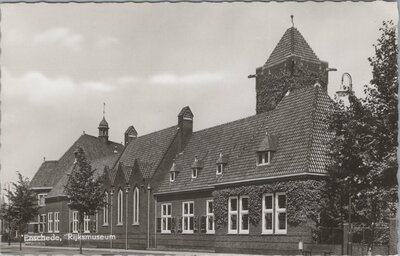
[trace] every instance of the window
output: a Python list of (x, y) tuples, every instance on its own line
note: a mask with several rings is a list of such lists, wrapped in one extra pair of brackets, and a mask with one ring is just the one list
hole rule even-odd
[(133, 200), (133, 224), (135, 225), (139, 225), (139, 192), (140, 192), (138, 188), (137, 187), (134, 189)]
[(193, 168), (192, 171), (192, 178), (197, 178), (198, 172), (198, 168)]
[(264, 234), (272, 234), (273, 232), (273, 202), (274, 202), (273, 198), (273, 194), (265, 194), (263, 197), (263, 207), (262, 232)]
[(106, 204), (105, 205), (103, 208), (103, 225), (106, 226), (108, 225), (109, 213), (109, 204), (108, 206), (109, 199), (108, 194), (106, 191), (105, 194), (104, 199)]
[(175, 172), (170, 172), (170, 180), (171, 182), (175, 181)]
[(263, 225), (262, 232), (264, 234), (287, 234), (287, 227), (286, 204), (286, 197), (285, 193), (277, 193), (275, 194), (265, 194), (263, 197), (263, 212), (262, 227)]
[(53, 229), (53, 214), (54, 213), (50, 212), (48, 214), (48, 233), (49, 233), (53, 232), (52, 227)]
[(206, 211), (207, 217), (206, 224), (207, 222), (206, 231), (208, 233), (215, 233), (214, 225), (214, 221), (213, 204), (213, 200), (207, 200)]
[(59, 212), (54, 212), (54, 232), (57, 233), (59, 232), (59, 220), (60, 222), (59, 216)]
[(88, 216), (85, 212), (84, 217), (84, 233), (90, 233), (89, 227), (90, 217), (91, 216)]
[(162, 204), (161, 207), (162, 228), (161, 231), (163, 233), (170, 233), (171, 231), (171, 204)]
[(119, 190), (117, 198), (117, 225), (122, 225), (123, 223), (123, 191), (121, 190)]
[(194, 202), (183, 202), (183, 210), (182, 214), (183, 218), (183, 228), (182, 232), (185, 233), (193, 233), (194, 227)]
[(38, 205), (41, 206), (45, 206), (45, 197), (48, 195), (43, 193), (42, 194), (38, 194)]
[(257, 161), (257, 165), (266, 165), (270, 163), (270, 151), (265, 151), (263, 152), (259, 152), (257, 153), (258, 157)]
[(230, 197), (229, 200), (228, 205), (229, 209), (228, 214), (229, 214), (228, 221), (228, 233), (233, 234), (239, 233), (244, 234), (248, 234), (249, 232), (249, 226), (248, 203), (248, 197), (246, 196), (243, 196), (239, 197)]
[(72, 226), (72, 233), (77, 233), (78, 231), (78, 211), (73, 211), (72, 214), (73, 219)]
[(217, 164), (217, 167), (216, 174), (219, 175), (223, 173), (224, 165), (222, 164)]
[(286, 206), (286, 197), (285, 193), (276, 193), (276, 233), (279, 234), (286, 234), (287, 232), (287, 225)]
[(38, 215), (39, 228), (38, 232), (39, 230), (39, 233), (44, 233), (45, 231), (46, 218), (46, 214), (40, 214), (42, 215)]

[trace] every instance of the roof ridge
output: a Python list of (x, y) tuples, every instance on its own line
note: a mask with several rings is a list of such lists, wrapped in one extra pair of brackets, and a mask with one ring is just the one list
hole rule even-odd
[(154, 131), (143, 135), (137, 137), (136, 139), (142, 138), (146, 136), (152, 135), (159, 132), (164, 131), (168, 129), (175, 128), (173, 127), (178, 127), (178, 125), (174, 125), (166, 128), (162, 128), (164, 129)]
[[(89, 138), (99, 139), (99, 137), (97, 136), (85, 133), (81, 135), (78, 139), (84, 136), (91, 137)], [(109, 143), (115, 144), (123, 146), (123, 144), (119, 143), (114, 141), (108, 140)]]

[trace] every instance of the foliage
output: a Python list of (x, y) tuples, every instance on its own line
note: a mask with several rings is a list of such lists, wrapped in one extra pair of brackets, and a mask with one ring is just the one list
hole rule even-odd
[(398, 85), (397, 74), (397, 41), (393, 22), (383, 22), (383, 27), (379, 30), (383, 33), (375, 46), (375, 56), (368, 59), (373, 69), (371, 84), (365, 87), (365, 98), (359, 99), (350, 91), (349, 99), (350, 105), (345, 107), (341, 101), (334, 103), (334, 111), (330, 118), (330, 130), (336, 134), (330, 144), (330, 154), (332, 161), (328, 166), (329, 175), (324, 203), (324, 225), (339, 225), (347, 221), (369, 228), (373, 230), (376, 224), (385, 221), (396, 214), (397, 192), (396, 174), (398, 166), (397, 159), (397, 124), (398, 112), (397, 107), (398, 103), (397, 96)]
[[(75, 153), (76, 162), (71, 173), (67, 184), (65, 187), (65, 192), (69, 199), (69, 209), (78, 211), (79, 229), (81, 234), (84, 220), (84, 214), (93, 215), (104, 206), (105, 202), (104, 203), (103, 185), (101, 177), (95, 177), (95, 170), (91, 166), (82, 147), (78, 147)], [(80, 251), (82, 254), (81, 244), (80, 242)]]
[(288, 222), (292, 225), (297, 225), (302, 222), (307, 222), (312, 228), (318, 223), (318, 215), (320, 211), (320, 201), (322, 198), (322, 191), (325, 185), (325, 181), (309, 180), (299, 180), (297, 181), (282, 181), (261, 185), (249, 185), (238, 187), (221, 189), (213, 192), (214, 204), (214, 212), (216, 223), (216, 227), (220, 228), (227, 225), (228, 219), (228, 200), (230, 196), (238, 196), (245, 195), (249, 197), (249, 220), (253, 225), (257, 225), (262, 220), (262, 195), (266, 193), (285, 192), (287, 197), (287, 212)]

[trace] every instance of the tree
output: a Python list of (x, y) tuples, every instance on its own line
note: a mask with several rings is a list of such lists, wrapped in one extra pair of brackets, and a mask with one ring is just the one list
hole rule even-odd
[[(379, 30), (383, 33), (375, 46), (375, 56), (368, 59), (372, 67), (372, 73), (373, 77), (369, 85), (365, 86), (365, 97), (359, 100), (351, 91), (349, 97), (350, 106), (346, 107), (342, 102), (335, 102), (333, 113), (330, 117), (330, 129), (335, 135), (330, 144), (330, 151), (331, 161), (328, 166), (329, 175), (327, 181), (325, 207), (325, 225), (340, 225), (347, 221), (368, 228), (374, 233), (377, 223), (381, 223), (396, 215), (397, 193), (397, 186), (396, 175), (398, 166), (397, 159), (397, 140), (398, 134), (397, 130), (398, 112), (397, 106), (398, 102), (397, 95), (398, 86), (397, 73), (397, 41), (393, 22), (383, 22), (383, 27)], [(372, 236), (368, 243), (370, 247), (375, 240)]]
[(10, 245), (11, 239), (11, 231), (14, 227), (15, 226), (14, 221), (14, 217), (16, 214), (13, 206), (12, 206), (8, 203), (3, 203), (1, 206), (1, 208), (0, 215), (2, 219), (4, 224), (7, 225), (8, 230), (7, 234), (8, 238), (8, 245)]
[(34, 192), (30, 188), (30, 182), (28, 178), (24, 178), (18, 171), (18, 183), (12, 183), (13, 189), (8, 191), (7, 195), (9, 202), (8, 215), (12, 218), (17, 230), (18, 230), (20, 243), (20, 250), (22, 250), (22, 234), (25, 230), (27, 224), (37, 216), (38, 208), (36, 204), (36, 196)]
[[(69, 177), (68, 183), (65, 187), (65, 192), (69, 199), (69, 209), (78, 211), (79, 234), (82, 236), (82, 231), (84, 220), (84, 215), (93, 215), (104, 206), (105, 202), (104, 201), (103, 184), (100, 177), (95, 178), (94, 176), (95, 170), (93, 170), (82, 147), (78, 147), (75, 153), (76, 162), (72, 171)], [(82, 239), (80, 239), (80, 254), (82, 254)]]

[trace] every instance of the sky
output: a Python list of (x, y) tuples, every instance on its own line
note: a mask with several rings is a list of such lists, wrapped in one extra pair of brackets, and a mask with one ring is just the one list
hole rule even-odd
[(110, 126), (110, 139), (122, 143), (125, 130), (131, 125), (142, 135), (177, 124), (177, 115), (184, 106), (190, 106), (194, 114), (194, 131), (235, 120), (255, 114), (255, 80), (246, 78), (258, 67), (262, 66), (287, 28), (291, 27), (290, 15), (294, 14), (294, 24), (321, 60), (328, 61), (330, 67), (337, 68), (338, 72), (330, 72), (328, 91), (331, 97), (339, 87), (342, 74), (349, 71), (353, 79), (353, 85), (357, 95), (362, 96), (363, 85), (368, 84), (371, 78), (371, 68), (367, 59), (374, 54), (374, 45), (380, 35), (379, 29), (384, 19), (398, 21), (396, 3), (378, 2), (369, 3), (333, 2), (317, 3), (187, 3), (66, 4), (2, 4), (1, 38), (1, 146), (0, 153), (1, 169), (0, 173), (1, 183), (17, 180), (16, 171), (31, 179), (44, 160), (57, 160), (84, 133), (98, 135), (97, 127), (102, 118), (104, 101), (106, 105), (106, 118)]

